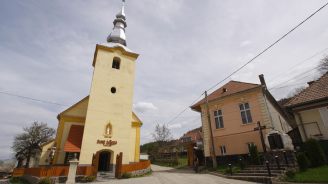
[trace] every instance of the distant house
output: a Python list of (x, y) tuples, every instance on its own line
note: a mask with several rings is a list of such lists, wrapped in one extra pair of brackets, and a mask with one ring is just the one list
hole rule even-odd
[(200, 127), (189, 131), (183, 135), (180, 139), (181, 142), (184, 143), (195, 143), (198, 148), (202, 148), (203, 146), (202, 131), (202, 127)]
[(306, 141), (307, 139), (312, 138), (319, 140), (328, 140), (328, 72), (315, 81), (309, 82), (309, 86), (298, 94), (291, 98), (288, 102), (284, 104), (284, 107), (292, 113), (295, 119), (293, 126), (295, 129), (299, 130), (300, 136), (301, 134), (302, 141)]
[[(288, 122), (289, 118), (266, 88), (263, 75), (260, 75), (261, 84), (257, 84), (235, 81), (231, 81), (219, 88), (208, 96), (209, 114), (211, 124), (214, 146), (214, 152), (217, 157), (230, 156), (245, 155), (249, 153), (249, 149), (251, 145), (256, 145), (259, 151), (270, 150), (283, 150), (281, 149), (293, 150), (293, 146), (290, 138), (286, 133), (292, 129)], [(201, 114), (204, 149), (205, 156), (209, 158), (211, 151), (211, 136), (205, 98), (190, 107)], [(258, 122), (260, 122), (261, 126), (265, 126), (262, 131), (264, 135), (264, 144), (262, 144), (261, 137), (258, 131), (253, 130), (258, 127)]]

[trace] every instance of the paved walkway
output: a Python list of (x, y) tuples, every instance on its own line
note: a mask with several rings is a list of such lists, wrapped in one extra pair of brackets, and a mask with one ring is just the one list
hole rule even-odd
[(169, 167), (163, 167), (155, 165), (151, 165), (153, 171), (152, 175), (138, 178), (122, 179), (118, 180), (116, 179), (105, 182), (96, 182), (99, 184), (99, 183), (118, 184), (252, 184), (252, 182), (248, 182), (244, 181), (228, 179), (208, 174), (197, 174), (192, 171), (194, 170), (188, 169), (181, 169), (177, 170)]

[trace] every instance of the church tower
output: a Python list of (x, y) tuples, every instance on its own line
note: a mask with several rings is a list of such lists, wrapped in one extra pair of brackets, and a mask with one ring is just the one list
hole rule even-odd
[[(117, 14), (113, 23), (114, 27), (112, 31), (107, 38), (107, 43), (103, 44), (97, 44), (94, 55), (93, 64), (94, 69), (89, 98), (81, 148), (80, 157), (80, 164), (84, 164), (88, 165), (92, 164), (96, 161), (100, 164), (107, 162), (111, 165), (115, 164), (115, 156), (121, 152), (123, 153), (123, 164), (139, 161), (140, 131), (141, 122), (132, 111), (135, 73), (135, 64), (138, 54), (127, 48), (127, 42), (125, 34), (125, 29), (127, 26), (123, 0), (122, 10)], [(103, 155), (107, 152), (107, 156)]]

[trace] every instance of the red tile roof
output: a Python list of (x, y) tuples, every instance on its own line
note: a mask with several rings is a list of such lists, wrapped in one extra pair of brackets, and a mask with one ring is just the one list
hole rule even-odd
[(286, 103), (283, 105), (288, 107), (301, 105), (303, 104), (312, 102), (327, 98), (328, 98), (328, 72), (322, 76), (317, 80), (311, 83), (308, 87), (298, 94), (293, 97)]
[(76, 125), (72, 125), (70, 129), (68, 137), (66, 143), (65, 141), (64, 150), (66, 152), (80, 152), (81, 148), (81, 146), (83, 135), (84, 126)]
[[(208, 101), (209, 101), (225, 97), (233, 94), (247, 90), (261, 86), (262, 85), (257, 84), (241, 82), (237, 81), (230, 81), (215, 91), (208, 95)], [(190, 107), (195, 110), (200, 111), (200, 105), (205, 103), (205, 98), (196, 103)]]

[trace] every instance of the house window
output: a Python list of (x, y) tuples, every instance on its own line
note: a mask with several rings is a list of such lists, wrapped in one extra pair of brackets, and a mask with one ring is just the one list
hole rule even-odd
[(116, 69), (120, 69), (120, 58), (115, 57), (113, 60), (112, 64), (112, 68)]
[(251, 147), (255, 146), (256, 148), (256, 146), (253, 142), (249, 142), (248, 144), (247, 142), (247, 145), (249, 153), (250, 153)]
[(270, 134), (268, 137), (268, 140), (270, 145), (270, 149), (272, 150), (275, 149), (283, 149), (284, 147), (282, 140), (281, 135), (280, 135), (277, 133), (272, 133), (274, 134)]
[(214, 112), (214, 116), (216, 127), (217, 129), (222, 128), (224, 128), (223, 119), (222, 110), (217, 110), (215, 111)]
[(244, 104), (240, 104), (239, 107), (240, 108), (241, 116), (243, 124), (247, 124), (252, 122), (252, 120), (250, 108), (249, 103), (242, 103)]
[(226, 149), (225, 145), (221, 145), (220, 147), (221, 155), (226, 155)]

